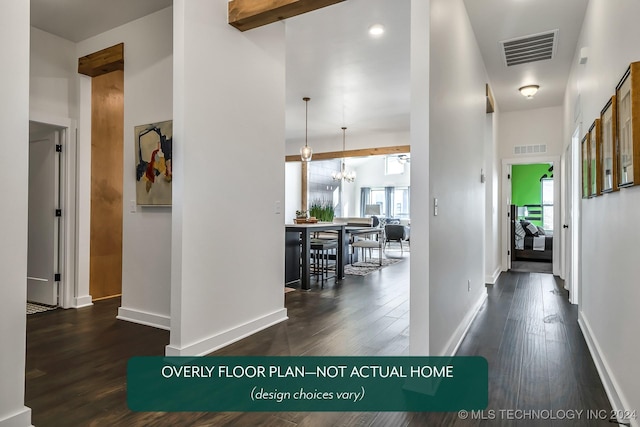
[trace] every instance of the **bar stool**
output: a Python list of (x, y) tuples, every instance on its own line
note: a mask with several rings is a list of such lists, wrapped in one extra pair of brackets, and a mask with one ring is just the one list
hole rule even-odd
[(328, 276), (330, 265), (330, 256), (332, 253), (337, 255), (338, 244), (337, 240), (331, 239), (311, 239), (310, 246), (311, 252), (310, 256), (313, 261), (311, 265), (312, 270), (312, 274), (317, 276), (321, 284), (322, 289), (325, 281), (334, 276)]

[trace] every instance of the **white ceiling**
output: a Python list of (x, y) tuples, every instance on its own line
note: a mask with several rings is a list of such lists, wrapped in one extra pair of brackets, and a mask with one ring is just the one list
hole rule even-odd
[[(410, 52), (410, 0), (349, 0), (338, 4), (287, 20), (286, 25), (287, 58), (286, 75), (287, 107), (286, 111), (287, 139), (304, 139), (305, 107), (302, 97), (309, 96), (309, 139), (335, 135), (338, 150), (341, 145), (342, 125), (347, 127), (347, 142), (350, 135), (380, 132), (392, 132), (409, 129), (410, 78), (409, 68)], [(373, 23), (385, 25), (386, 32), (381, 38), (369, 37), (368, 30)]]
[(30, 0), (31, 10), (31, 25), (42, 30), (75, 42), (81, 41), (101, 33), (172, 5), (174, 0)]
[[(404, 131), (409, 130), (410, 86), (409, 62), (410, 32), (410, 0), (347, 0), (347, 1), (287, 20), (286, 109), (287, 139), (303, 140), (305, 106), (302, 98), (309, 95), (309, 138), (335, 136), (339, 146), (341, 141), (341, 126), (348, 126), (347, 135)], [(501, 111), (508, 111), (561, 105), (565, 87), (588, 0), (464, 0), (487, 70), (496, 101)], [(173, 0), (31, 0), (32, 26), (73, 41), (82, 40), (171, 5)], [(555, 59), (508, 67), (504, 65), (498, 43), (503, 40), (542, 32), (559, 29), (557, 53)], [(531, 101), (518, 94), (518, 87), (532, 83), (541, 85), (540, 91)], [(370, 38), (367, 31), (373, 23), (382, 23), (386, 29), (385, 35), (377, 39)]]
[[(510, 111), (562, 105), (564, 93), (586, 9), (589, 0), (464, 0), (465, 5), (483, 57), (496, 101), (501, 111)], [(553, 59), (508, 67), (504, 64), (499, 42), (510, 39), (554, 30), (559, 29), (556, 55)], [(530, 84), (538, 84), (540, 89), (533, 99), (526, 99), (518, 92), (518, 88)]]

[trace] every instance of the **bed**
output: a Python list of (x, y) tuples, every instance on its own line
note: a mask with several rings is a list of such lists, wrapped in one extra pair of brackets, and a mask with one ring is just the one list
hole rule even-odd
[(538, 227), (526, 219), (518, 219), (517, 214), (517, 206), (511, 205), (510, 217), (511, 219), (511, 260), (516, 261), (523, 260), (552, 261), (553, 245), (553, 236), (548, 234), (540, 227)]

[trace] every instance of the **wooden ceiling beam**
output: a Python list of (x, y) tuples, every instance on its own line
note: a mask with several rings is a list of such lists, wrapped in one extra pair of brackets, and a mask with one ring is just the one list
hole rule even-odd
[(118, 44), (93, 53), (78, 59), (78, 73), (92, 77), (95, 77), (115, 71), (120, 70), (124, 71), (124, 43)]
[(490, 88), (489, 84), (486, 84), (486, 113), (493, 113), (495, 110), (495, 104), (491, 89)]
[(345, 0), (231, 0), (228, 6), (228, 16), (229, 24), (241, 31), (245, 31), (315, 10), (344, 1)]
[[(354, 157), (362, 157), (380, 155), (401, 154), (410, 153), (410, 145), (404, 145), (400, 146), (395, 146), (360, 149), (318, 153), (313, 153), (312, 161)], [(285, 157), (285, 162), (292, 162), (301, 161), (301, 157), (298, 153), (297, 155), (289, 155)]]

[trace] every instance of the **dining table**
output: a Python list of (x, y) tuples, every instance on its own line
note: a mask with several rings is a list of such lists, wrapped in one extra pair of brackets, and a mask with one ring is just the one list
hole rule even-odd
[(346, 224), (336, 223), (303, 223), (299, 224), (285, 224), (285, 232), (289, 235), (296, 234), (300, 236), (301, 254), (301, 267), (300, 288), (304, 290), (309, 290), (311, 282), (311, 273), (310, 258), (312, 234), (317, 232), (330, 231), (337, 232), (338, 244), (338, 248), (336, 258), (336, 280), (340, 280), (344, 278), (345, 254), (345, 249), (348, 243), (346, 240)]

